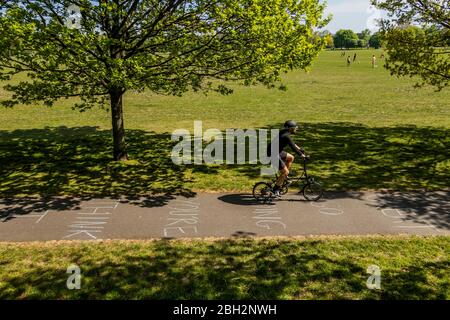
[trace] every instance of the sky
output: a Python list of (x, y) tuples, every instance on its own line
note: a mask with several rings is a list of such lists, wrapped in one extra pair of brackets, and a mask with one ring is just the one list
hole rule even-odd
[(325, 11), (325, 15), (332, 14), (333, 18), (332, 20), (325, 28), (333, 33), (340, 29), (351, 29), (356, 32), (360, 32), (364, 29), (369, 29), (373, 32), (377, 31), (377, 28), (375, 20), (383, 16), (382, 12), (376, 9), (370, 5), (370, 0), (321, 0), (321, 3), (325, 2), (327, 3), (327, 7)]

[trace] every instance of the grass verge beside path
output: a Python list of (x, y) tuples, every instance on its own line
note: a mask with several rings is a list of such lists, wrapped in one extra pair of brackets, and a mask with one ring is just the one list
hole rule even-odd
[[(373, 236), (369, 237), (329, 237), (250, 239), (123, 241), (83, 242), (12, 243), (0, 243), (0, 299), (145, 299), (363, 299), (450, 299), (450, 237), (439, 237)], [(67, 275), (66, 270), (71, 263), (81, 267), (82, 279), (80, 290), (66, 290)], [(381, 270), (381, 290), (370, 290), (365, 286), (369, 276), (366, 272), (369, 265), (378, 265)]]
[[(129, 129), (127, 138), (132, 161), (121, 163), (111, 162), (112, 144), (109, 131), (90, 127), (80, 127), (74, 128), (60, 127), (50, 129), (17, 130), (11, 133), (0, 130), (0, 197), (42, 195), (90, 196), (94, 197), (127, 195), (144, 196), (155, 194), (185, 194), (193, 191), (250, 192), (256, 182), (269, 178), (260, 176), (260, 165), (245, 164), (239, 165), (174, 165), (169, 157), (174, 144), (169, 134), (161, 134)], [(410, 190), (448, 190), (450, 178), (450, 135), (448, 130), (433, 128), (421, 128), (413, 126), (386, 128), (381, 127), (375, 128), (349, 123), (312, 123), (305, 125), (299, 141), (312, 156), (308, 171), (329, 191), (384, 189), (401, 191)], [(302, 169), (296, 159), (293, 169), (298, 172)]]

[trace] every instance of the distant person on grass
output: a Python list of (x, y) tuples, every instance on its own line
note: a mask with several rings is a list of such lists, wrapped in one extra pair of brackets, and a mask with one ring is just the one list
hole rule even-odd
[(355, 62), (357, 57), (357, 54), (355, 53), (353, 58), (353, 62)]
[[(283, 150), (288, 146), (299, 156), (305, 158), (306, 156), (303, 149), (295, 144), (291, 138), (291, 134), (295, 134), (298, 130), (298, 124), (294, 121), (290, 120), (286, 121), (282, 130), (280, 130), (279, 135), (274, 139), (278, 139), (278, 146), (279, 150), (277, 155), (274, 155), (278, 158), (278, 162), (280, 175), (277, 180), (273, 192), (275, 197), (280, 198), (281, 196), (281, 188), (285, 180), (289, 174), (289, 170), (291, 167), (295, 157), (291, 154)], [(272, 143), (269, 143), (267, 151), (268, 156), (271, 157), (272, 153), (271, 147)]]
[(375, 68), (376, 64), (376, 60), (375, 53), (372, 57), (372, 68)]
[(351, 63), (351, 59), (349, 55), (347, 58), (347, 66), (349, 67)]

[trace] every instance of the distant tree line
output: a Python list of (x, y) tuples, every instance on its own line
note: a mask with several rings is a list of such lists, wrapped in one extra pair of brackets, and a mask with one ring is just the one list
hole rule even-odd
[(358, 33), (356, 33), (349, 29), (342, 29), (333, 34), (326, 30), (319, 34), (324, 40), (327, 48), (347, 49), (360, 48), (370, 48), (368, 47), (379, 49), (382, 45), (379, 31), (372, 34), (370, 30), (366, 29)]

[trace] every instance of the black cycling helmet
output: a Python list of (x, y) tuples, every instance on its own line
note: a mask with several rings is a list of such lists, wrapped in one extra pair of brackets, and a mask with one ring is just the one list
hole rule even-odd
[(284, 127), (285, 128), (290, 129), (288, 128), (293, 128), (298, 127), (297, 123), (296, 122), (292, 120), (289, 120), (285, 122)]

